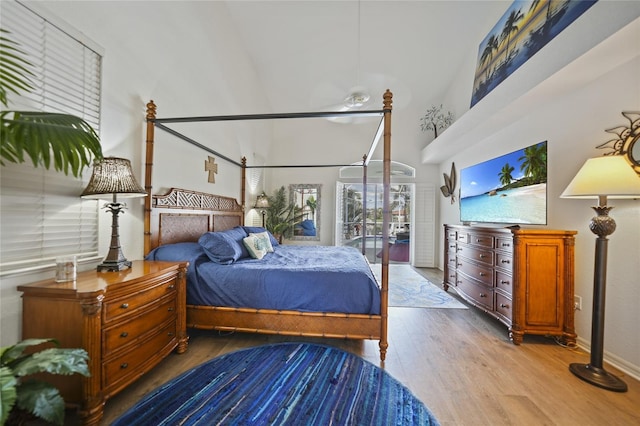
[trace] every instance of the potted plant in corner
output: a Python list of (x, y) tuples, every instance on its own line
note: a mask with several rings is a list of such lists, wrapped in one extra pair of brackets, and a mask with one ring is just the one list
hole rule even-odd
[(293, 233), (293, 225), (301, 220), (301, 215), (294, 203), (288, 203), (285, 191), (285, 187), (283, 186), (274, 192), (274, 196), (268, 196), (269, 207), (267, 211), (265, 226), (278, 240), (281, 243), (283, 239), (291, 237)]
[(52, 385), (44, 381), (28, 377), (36, 373), (46, 373), (62, 375), (81, 374), (85, 376), (89, 376), (87, 361), (89, 356), (84, 349), (50, 347), (26, 354), (25, 349), (47, 343), (58, 345), (56, 339), (26, 339), (12, 346), (0, 348), (0, 424), (21, 424), (33, 416), (58, 425), (64, 425), (65, 403), (58, 390)]

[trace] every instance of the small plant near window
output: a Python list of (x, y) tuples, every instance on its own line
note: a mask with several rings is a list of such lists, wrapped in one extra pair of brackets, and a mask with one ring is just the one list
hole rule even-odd
[(0, 424), (21, 424), (25, 417), (34, 416), (58, 425), (64, 425), (65, 404), (57, 388), (46, 382), (27, 377), (36, 373), (47, 373), (61, 375), (70, 375), (76, 373), (89, 377), (89, 372), (87, 363), (88, 355), (84, 349), (50, 347), (27, 354), (23, 353), (27, 348), (47, 343), (59, 344), (55, 339), (26, 339), (14, 345), (0, 348)]
[(452, 124), (454, 119), (453, 115), (450, 111), (444, 112), (442, 103), (440, 106), (433, 106), (427, 110), (427, 112), (420, 119), (420, 127), (423, 132), (430, 130), (434, 130), (434, 137), (437, 138), (439, 130), (444, 130)]

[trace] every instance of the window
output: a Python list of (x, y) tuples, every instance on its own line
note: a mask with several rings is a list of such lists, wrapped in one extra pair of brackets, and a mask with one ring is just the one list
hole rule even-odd
[[(81, 200), (79, 196), (89, 180), (90, 169), (82, 179), (42, 168), (34, 168), (29, 161), (22, 164), (5, 163), (0, 169), (0, 275), (51, 265), (56, 255), (73, 254), (81, 259), (97, 256), (98, 224), (97, 207), (95, 201)], [(99, 133), (100, 115), (101, 56), (96, 50), (45, 18), (41, 16), (28, 5), (12, 1), (2, 3), (2, 28), (10, 32), (10, 37), (20, 44), (32, 66), (34, 89), (31, 93), (21, 95), (9, 94), (9, 109), (69, 113), (83, 118)]]

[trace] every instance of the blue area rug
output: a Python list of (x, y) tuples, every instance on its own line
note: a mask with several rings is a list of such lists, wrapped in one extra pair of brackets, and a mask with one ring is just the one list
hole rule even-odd
[[(430, 282), (426, 278), (420, 274), (410, 264), (389, 264), (389, 306), (396, 307), (441, 308), (469, 309), (467, 307), (443, 290)], [(371, 264), (372, 270), (380, 282), (381, 279), (381, 264)]]
[(428, 409), (409, 390), (383, 370), (353, 354), (329, 346), (301, 343), (281, 343), (252, 348), (226, 354), (205, 363), (177, 377), (149, 394), (112, 424), (116, 426), (147, 425), (349, 425), (439, 425), (437, 421)]

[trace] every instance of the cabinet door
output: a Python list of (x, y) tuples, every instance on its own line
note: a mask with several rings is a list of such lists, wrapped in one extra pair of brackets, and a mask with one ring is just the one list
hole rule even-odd
[(564, 256), (561, 245), (555, 239), (522, 239), (517, 245), (518, 253), (515, 276), (517, 276), (517, 323), (526, 330), (533, 331), (537, 329), (549, 331), (562, 331), (563, 318), (564, 282), (563, 278), (564, 270)]

